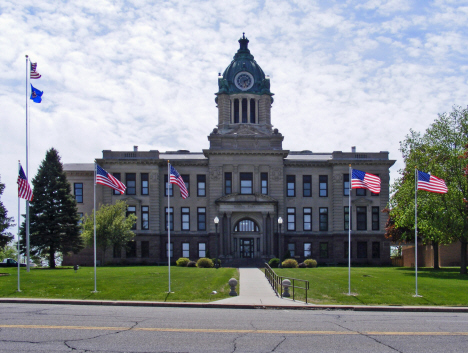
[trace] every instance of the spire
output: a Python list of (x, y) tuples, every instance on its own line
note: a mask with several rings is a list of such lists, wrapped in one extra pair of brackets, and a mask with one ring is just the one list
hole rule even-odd
[(245, 32), (243, 32), (243, 34), (242, 38), (240, 38), (238, 42), (240, 43), (240, 47), (239, 51), (245, 51), (250, 53), (249, 48), (248, 50), (248, 45), (249, 41), (245, 36)]

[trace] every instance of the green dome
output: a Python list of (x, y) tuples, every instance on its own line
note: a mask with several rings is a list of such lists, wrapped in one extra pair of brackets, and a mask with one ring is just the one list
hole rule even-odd
[(220, 75), (218, 79), (219, 90), (217, 94), (227, 93), (228, 94), (244, 93), (257, 94), (264, 94), (273, 95), (270, 91), (270, 82), (269, 78), (265, 76), (264, 72), (254, 59), (254, 57), (248, 48), (249, 41), (243, 33), (243, 37), (239, 39), (240, 48), (234, 56), (233, 60), (225, 70), (222, 76)]

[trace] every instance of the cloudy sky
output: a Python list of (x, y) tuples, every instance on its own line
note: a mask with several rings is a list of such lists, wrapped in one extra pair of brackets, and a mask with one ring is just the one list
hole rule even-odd
[(199, 151), (208, 147), (207, 136), (217, 123), (217, 112), (214, 100), (217, 89), (217, 75), (228, 66), (239, 46), (237, 41), (244, 31), (250, 41), (249, 47), (257, 62), (270, 77), (275, 100), (272, 110), (272, 123), (285, 137), (283, 148), (293, 150), (311, 150), (315, 152), (348, 151), (355, 145), (358, 151), (389, 151), (391, 159), (398, 160), (390, 172), (393, 179), (402, 166), (398, 144), (412, 128), (423, 132), (440, 113), (451, 111), (453, 106), (466, 106), (468, 102), (468, 0), (348, 0), (344, 1), (322, 0), (165, 0), (71, 0), (67, 1), (39, 0), (32, 2), (1, 0), (0, 6), (0, 103), (2, 122), (0, 132), (0, 176), (6, 187), (2, 200), (10, 215), (17, 218), (17, 160), (25, 164), (25, 98), (26, 55), (38, 64), (37, 70), (43, 77), (31, 83), (44, 92), (43, 103), (30, 103), (30, 135), (29, 176), (33, 178), (47, 150), (53, 146), (59, 151), (63, 163), (91, 163), (102, 155), (102, 150), (132, 150), (135, 144), (142, 150), (155, 149), (161, 151), (184, 149)]

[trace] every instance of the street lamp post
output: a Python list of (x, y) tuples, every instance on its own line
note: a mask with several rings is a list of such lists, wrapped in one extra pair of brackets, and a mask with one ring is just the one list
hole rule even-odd
[(282, 217), (279, 217), (278, 220), (279, 231), (278, 238), (278, 254), (279, 262), (278, 267), (281, 267), (281, 233), (281, 229), (283, 221)]
[(215, 268), (219, 268), (219, 266), (220, 266), (218, 257), (219, 255), (219, 241), (218, 230), (219, 218), (216, 216), (214, 219), (215, 226), (216, 230), (216, 251), (217, 251), (215, 259)]

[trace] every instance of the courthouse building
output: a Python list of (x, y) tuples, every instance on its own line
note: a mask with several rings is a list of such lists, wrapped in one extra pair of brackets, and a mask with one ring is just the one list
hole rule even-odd
[[(353, 147), (347, 152), (337, 151), (329, 153), (311, 152), (306, 145), (302, 151), (283, 150), (283, 135), (274, 127), (271, 112), (273, 94), (270, 90), (270, 81), (249, 51), (247, 38), (243, 37), (239, 40), (240, 48), (222, 75), (218, 77), (219, 90), (216, 94), (218, 120), (208, 137), (209, 147), (199, 152), (183, 150), (162, 152), (157, 150), (141, 151), (135, 146), (133, 151), (115, 151), (105, 150), (96, 163), (127, 185), (126, 193), (122, 195), (104, 186), (96, 185), (97, 204), (112, 204), (119, 200), (126, 200), (129, 213), (135, 213), (138, 220), (134, 226), (135, 238), (127, 247), (110, 249), (101, 259), (105, 263), (167, 263), (169, 250), (172, 258), (186, 257), (195, 260), (201, 257), (220, 257), (225, 265), (244, 265), (260, 263), (273, 257), (291, 256), (301, 261), (313, 257), (320, 264), (334, 264), (347, 263), (348, 245), (348, 226), (352, 227), (351, 255), (353, 263), (378, 265), (390, 263), (390, 241), (383, 238), (386, 215), (380, 212), (386, 207), (389, 197), (389, 169), (395, 161), (389, 159), (388, 152), (357, 152)], [(93, 207), (93, 164), (65, 164), (64, 168), (76, 199), (80, 214), (91, 214)], [(364, 189), (352, 189), (352, 206), (349, 210), (349, 164), (355, 168), (380, 176), (382, 183), (381, 194), (374, 194)], [(177, 186), (171, 185), (167, 192), (168, 160), (184, 178), (190, 197), (182, 199)], [(85, 249), (81, 254), (65, 257), (65, 263), (92, 264), (92, 251)], [(169, 223), (172, 239), (168, 245), (167, 229)], [(278, 118), (295, 120), (287, 116)]]

